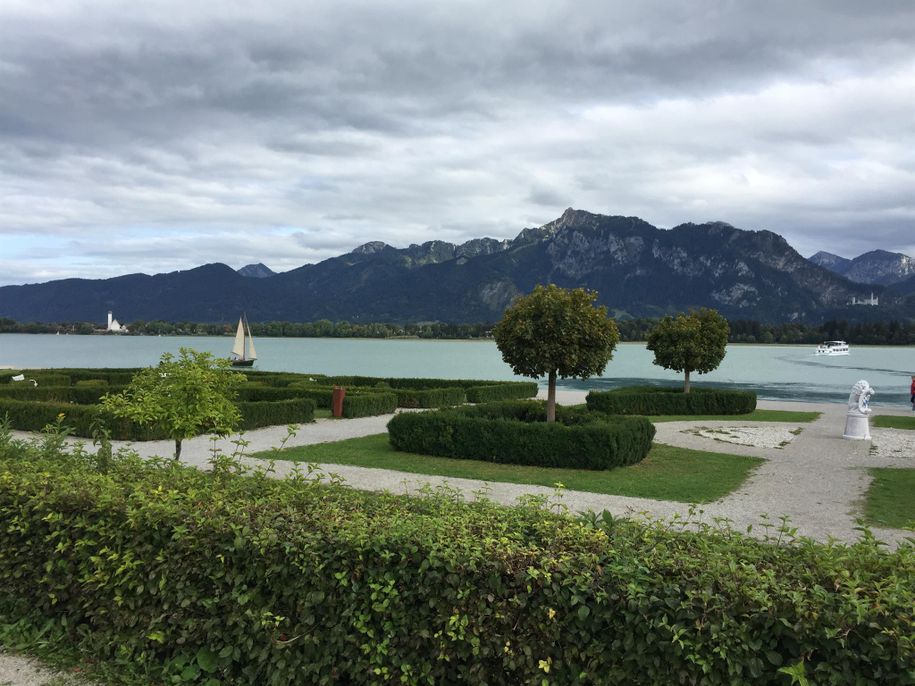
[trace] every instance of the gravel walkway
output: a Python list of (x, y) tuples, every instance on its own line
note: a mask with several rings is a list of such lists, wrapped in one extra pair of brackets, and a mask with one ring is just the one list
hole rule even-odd
[[(800, 534), (824, 541), (832, 538), (849, 543), (859, 538), (855, 520), (871, 480), (866, 470), (871, 467), (915, 467), (911, 432), (872, 428), (873, 444), (892, 446), (892, 450), (871, 450), (871, 442), (842, 439), (846, 410), (846, 404), (783, 403), (760, 401), (759, 408), (822, 412), (821, 418), (809, 424), (794, 424), (753, 422), (751, 426), (770, 429), (773, 435), (798, 428), (802, 430), (788, 444), (769, 448), (734, 444), (695, 434), (695, 428), (730, 429), (748, 425), (736, 419), (723, 422), (667, 422), (657, 424), (656, 442), (700, 450), (759, 457), (766, 460), (739, 489), (720, 500), (700, 507), (705, 520), (727, 519), (740, 531), (752, 524), (758, 534), (762, 518), (774, 521), (785, 515)], [(524, 494), (555, 496), (555, 490), (547, 487), (420, 475), (380, 469), (328, 464), (321, 467), (344, 478), (348, 486), (360, 489), (412, 494), (427, 486), (449, 485), (471, 498), (482, 489), (496, 502), (513, 505)], [(573, 511), (607, 510), (616, 515), (661, 517), (688, 516), (689, 504), (564, 490), (561, 501)], [(344, 420), (321, 419), (301, 427), (296, 436), (287, 442), (287, 447), (308, 445), (385, 432), (390, 415)], [(245, 433), (246, 453), (268, 450), (281, 444), (287, 433), (286, 427), (273, 427)], [(214, 443), (205, 436), (183, 442), (182, 462), (206, 469)], [(142, 456), (167, 456), (173, 453), (173, 443), (168, 440), (131, 444)], [(894, 546), (913, 534), (903, 530), (876, 529), (877, 537)], [(560, 391), (558, 401), (564, 404), (583, 402), (584, 392)], [(295, 469), (295, 463), (276, 461), (276, 476), (285, 476)], [(230, 454), (236, 447), (229, 439), (217, 440), (217, 448)], [(246, 464), (263, 467), (264, 461), (245, 457)], [(879, 414), (906, 414), (901, 411), (875, 409)]]

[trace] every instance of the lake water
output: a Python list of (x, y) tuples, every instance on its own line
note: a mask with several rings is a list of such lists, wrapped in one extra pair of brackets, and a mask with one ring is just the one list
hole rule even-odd
[[(908, 406), (910, 377), (915, 371), (915, 347), (853, 347), (850, 356), (820, 357), (813, 355), (814, 346), (731, 345), (721, 366), (709, 375), (693, 375), (693, 382), (756, 390), (760, 398), (771, 399), (838, 402), (846, 400), (852, 384), (865, 378), (877, 391), (872, 404), (902, 407)], [(257, 338), (258, 359), (257, 370), (382, 376), (499, 379), (516, 379), (492, 341)], [(226, 357), (233, 341), (228, 337), (64, 336), (33, 334), (0, 334), (0, 365), (25, 368), (48, 367), (129, 367), (154, 365), (164, 351), (176, 353), (182, 345)], [(602, 376), (582, 382), (572, 380), (561, 382), (564, 387), (598, 389), (641, 383), (678, 383), (683, 377), (652, 364), (652, 355), (641, 342), (620, 344)]]

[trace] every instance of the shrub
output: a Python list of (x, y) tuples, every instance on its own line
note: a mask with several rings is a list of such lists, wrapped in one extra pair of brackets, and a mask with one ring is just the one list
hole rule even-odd
[(393, 393), (351, 393), (347, 391), (343, 404), (343, 417), (348, 418), (353, 418), (394, 413), (397, 406), (397, 396)]
[(465, 391), (460, 387), (451, 387), (448, 388), (414, 389), (404, 388), (396, 388), (391, 390), (397, 398), (397, 406), (404, 408), (433, 408), (457, 405), (465, 403)]
[(645, 684), (789, 684), (780, 667), (793, 666), (815, 684), (911, 684), (913, 662), (912, 608), (915, 604), (915, 553), (909, 544), (890, 554), (869, 541), (850, 547), (801, 541), (793, 545), (763, 543), (726, 531), (682, 532), (615, 519), (602, 529), (532, 508), (503, 508), (484, 502), (465, 504), (443, 497), (407, 498), (302, 482), (252, 479), (124, 458), (102, 475), (77, 458), (45, 460), (33, 455), (4, 460), (0, 491), (0, 559), (0, 613), (3, 619), (125, 671), (142, 683), (311, 684), (374, 684), (385, 682), (436, 684)]
[(64, 415), (63, 424), (70, 428), (74, 436), (86, 438), (92, 437), (99, 422), (110, 431), (110, 438), (118, 440), (150, 440), (166, 438), (166, 433), (140, 427), (127, 420), (114, 417), (96, 405), (83, 405), (70, 403), (25, 401), (0, 399), (0, 418), (6, 417), (11, 427), (22, 431), (41, 431), (45, 426), (55, 423), (59, 415)]
[(666, 415), (743, 414), (752, 412), (756, 407), (756, 394), (748, 391), (729, 390), (693, 387), (690, 393), (684, 393), (682, 388), (658, 387), (629, 387), (603, 392), (590, 392), (585, 400), (589, 409), (609, 414)]
[(502, 400), (528, 398), (536, 396), (538, 392), (538, 384), (534, 382), (505, 382), (497, 384), (472, 386), (466, 388), (466, 394), (467, 402), (474, 403), (483, 403)]
[(545, 403), (509, 401), (464, 409), (422, 413), (403, 413), (395, 416), (388, 425), (391, 444), (396, 450), (447, 457), (516, 464), (601, 470), (636, 463), (648, 454), (655, 429), (648, 420), (640, 417), (622, 417), (610, 419), (594, 413), (566, 411), (557, 413), (557, 422), (545, 423)]
[(16, 384), (8, 386), (0, 386), (0, 399), (9, 399), (40, 402), (73, 403), (83, 405), (97, 404), (100, 398), (111, 390), (108, 386), (96, 385), (60, 386), (55, 387), (45, 386), (34, 387), (29, 384)]
[(302, 398), (293, 399), (270, 402), (238, 402), (237, 405), (241, 413), (241, 429), (248, 430), (269, 426), (289, 424), (308, 423), (314, 421), (315, 404), (313, 400)]

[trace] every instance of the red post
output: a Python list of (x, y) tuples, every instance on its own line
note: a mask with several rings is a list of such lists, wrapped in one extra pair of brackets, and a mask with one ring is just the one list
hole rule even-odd
[(334, 386), (332, 394), (332, 416), (338, 418), (343, 417), (343, 404), (346, 391), (345, 388)]

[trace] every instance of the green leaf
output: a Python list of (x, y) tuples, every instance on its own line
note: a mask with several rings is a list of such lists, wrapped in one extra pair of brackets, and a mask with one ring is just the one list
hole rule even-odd
[(196, 655), (196, 660), (201, 669), (208, 673), (214, 672), (218, 666), (218, 659), (215, 653), (207, 647), (199, 649)]

